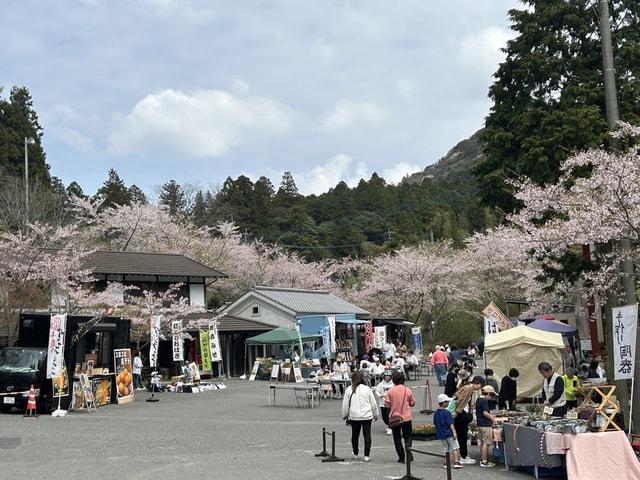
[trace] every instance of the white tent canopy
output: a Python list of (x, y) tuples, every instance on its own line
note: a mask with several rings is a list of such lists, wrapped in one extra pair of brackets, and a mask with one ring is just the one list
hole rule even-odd
[(560, 333), (542, 331), (524, 326), (520, 326), (494, 334), (487, 335), (485, 339), (485, 356), (487, 368), (491, 368), (498, 379), (506, 375), (511, 368), (516, 368), (520, 374), (518, 381), (518, 398), (528, 398), (541, 395), (543, 379), (537, 369), (537, 365), (543, 361), (549, 362), (560, 375), (563, 371), (563, 357), (564, 343)]

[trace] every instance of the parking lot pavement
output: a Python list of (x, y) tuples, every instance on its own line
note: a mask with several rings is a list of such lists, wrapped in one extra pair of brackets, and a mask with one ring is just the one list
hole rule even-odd
[[(369, 463), (354, 461), (328, 464), (313, 456), (321, 447), (321, 428), (336, 430), (337, 455), (346, 458), (350, 453), (350, 432), (340, 417), (341, 400), (325, 400), (315, 409), (297, 408), (293, 392), (278, 392), (278, 407), (267, 407), (267, 383), (230, 380), (227, 389), (196, 394), (159, 393), (160, 403), (148, 403), (144, 401), (150, 394), (143, 392), (133, 404), (102, 406), (96, 413), (72, 412), (62, 419), (44, 415), (36, 419), (25, 419), (19, 414), (0, 414), (0, 478), (39, 478), (71, 480), (92, 478), (153, 479), (185, 476), (196, 478), (277, 480), (282, 479), (392, 479), (404, 475), (404, 466), (397, 463), (391, 437), (385, 435), (381, 422), (374, 424), (372, 456)], [(532, 477), (521, 473), (507, 472), (501, 467), (483, 469), (476, 465), (452, 472), (455, 479), (523, 479)], [(415, 476), (430, 479), (446, 479), (440, 458), (417, 455), (412, 469)], [(433, 418), (419, 413), (422, 403), (422, 390), (417, 390), (418, 402), (414, 410), (415, 423), (429, 423)], [(440, 452), (439, 442), (414, 442), (427, 451)], [(478, 447), (471, 447), (471, 455), (478, 459)]]

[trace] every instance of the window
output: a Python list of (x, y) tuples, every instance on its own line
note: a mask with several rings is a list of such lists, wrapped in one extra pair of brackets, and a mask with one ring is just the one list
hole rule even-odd
[(204, 284), (190, 284), (189, 287), (190, 302), (189, 302), (191, 306), (199, 306), (203, 307), (206, 305), (205, 300), (205, 288)]
[(252, 308), (252, 316), (259, 316), (260, 314), (259, 306), (255, 305)]

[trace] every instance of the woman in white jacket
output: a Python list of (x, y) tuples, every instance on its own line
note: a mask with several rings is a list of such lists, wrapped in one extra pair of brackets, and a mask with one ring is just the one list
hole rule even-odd
[(372, 420), (377, 420), (379, 413), (378, 407), (375, 396), (371, 388), (364, 383), (364, 375), (362, 371), (356, 371), (352, 377), (351, 384), (347, 389), (344, 396), (342, 407), (342, 416), (352, 428), (352, 434), (351, 439), (354, 459), (358, 459), (359, 447), (359, 440), (360, 432), (362, 429), (364, 440), (364, 461), (368, 462), (370, 457), (371, 443), (371, 428)]

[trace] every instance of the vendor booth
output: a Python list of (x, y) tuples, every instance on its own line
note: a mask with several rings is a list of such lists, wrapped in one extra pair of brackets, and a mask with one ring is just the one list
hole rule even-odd
[(545, 361), (551, 364), (557, 373), (562, 373), (564, 344), (560, 333), (543, 331), (525, 326), (520, 326), (497, 333), (488, 335), (485, 340), (485, 355), (487, 368), (493, 369), (497, 378), (505, 376), (511, 368), (516, 368), (520, 373), (518, 380), (518, 397), (525, 398), (539, 396), (542, 388), (542, 378), (537, 369), (538, 363)]

